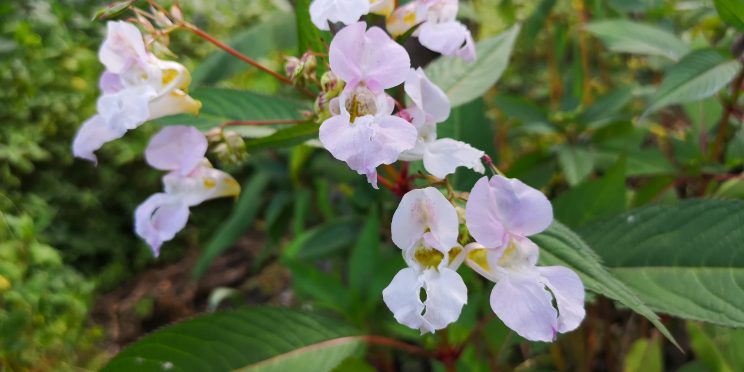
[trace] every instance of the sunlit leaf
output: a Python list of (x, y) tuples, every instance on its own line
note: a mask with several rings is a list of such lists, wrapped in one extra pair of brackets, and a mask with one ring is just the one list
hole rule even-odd
[(723, 20), (730, 25), (740, 30), (744, 30), (744, 0), (713, 0), (716, 9)]
[(689, 47), (672, 33), (654, 26), (623, 19), (615, 19), (613, 20), (604, 20), (592, 22), (586, 26), (586, 30), (602, 40), (609, 49), (616, 52), (622, 52), (636, 54), (664, 56), (676, 62), (689, 51)]

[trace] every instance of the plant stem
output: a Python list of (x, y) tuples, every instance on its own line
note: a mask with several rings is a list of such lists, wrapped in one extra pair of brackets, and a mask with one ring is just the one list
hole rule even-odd
[(590, 104), (592, 100), (591, 93), (591, 83), (589, 67), (588, 42), (584, 29), (589, 17), (586, 8), (585, 0), (574, 0), (574, 6), (578, 15), (580, 28), (579, 33), (579, 43), (580, 59), (583, 77), (582, 78), (582, 103), (586, 105)]
[(287, 119), (283, 120), (281, 119), (279, 120), (252, 121), (244, 120), (240, 120), (228, 121), (222, 124), (220, 127), (239, 126), (261, 126), (266, 125), (289, 124), (296, 124), (305, 123), (307, 120), (297, 119)]
[(366, 335), (368, 336), (357, 336), (351, 338), (356, 338), (361, 340), (369, 344), (373, 344), (391, 347), (397, 349), (413, 354), (415, 354), (431, 358), (434, 357), (433, 353), (415, 345), (406, 343), (398, 340), (382, 336)]
[(197, 27), (187, 22), (183, 22), (182, 26), (198, 36), (206, 40), (221, 49), (244, 62), (249, 64), (264, 72), (269, 74), (281, 82), (288, 85), (292, 86), (301, 93), (310, 98), (316, 97), (313, 93), (306, 89), (296, 85), (288, 78), (279, 74), (272, 70), (262, 65), (253, 59), (243, 54), (224, 43)]

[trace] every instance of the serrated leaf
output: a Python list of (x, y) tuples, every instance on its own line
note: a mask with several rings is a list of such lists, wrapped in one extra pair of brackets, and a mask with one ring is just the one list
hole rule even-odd
[(120, 15), (128, 9), (134, 2), (134, 0), (126, 0), (122, 1), (117, 1), (110, 4), (105, 7), (100, 9), (93, 15), (92, 20), (102, 20), (111, 19), (116, 17)]
[(590, 22), (585, 29), (603, 41), (611, 51), (637, 54), (662, 56), (676, 61), (689, 52), (689, 47), (672, 33), (654, 26), (623, 19), (615, 19)]
[(220, 312), (198, 317), (166, 327), (142, 338), (129, 346), (111, 360), (102, 370), (107, 372), (130, 371), (212, 371), (216, 370), (269, 371), (290, 371), (295, 370), (330, 371), (348, 357), (357, 353), (363, 345), (356, 331), (332, 319), (314, 314), (281, 308), (257, 307), (248, 309)]
[(633, 96), (632, 94), (633, 90), (632, 87), (624, 86), (615, 89), (596, 100), (596, 101), (577, 117), (577, 121), (583, 126), (590, 129), (596, 129), (619, 118), (618, 113), (629, 103)]
[(569, 184), (573, 186), (578, 184), (588, 177), (591, 173), (594, 167), (593, 157), (590, 151), (586, 149), (578, 147), (565, 145), (567, 146), (561, 146), (558, 151), (558, 160), (563, 172), (564, 176)]
[(452, 56), (442, 56), (430, 64), (425, 70), (428, 77), (446, 93), (453, 107), (467, 103), (481, 96), (498, 81), (508, 64), (514, 44), (520, 30), (521, 25), (517, 24), (501, 34), (476, 43), (477, 59), (472, 62), (464, 62), (460, 57)]
[(649, 106), (643, 116), (655, 111), (662, 107), (673, 104), (689, 102), (712, 96), (734, 79), (742, 67), (740, 62), (725, 57), (713, 49), (702, 49), (691, 53), (687, 55), (675, 65), (671, 66), (665, 74), (663, 81), (650, 101)]
[(714, 5), (722, 20), (739, 30), (744, 30), (744, 0), (713, 0)]
[(639, 296), (655, 310), (683, 318), (701, 320), (724, 325), (740, 327), (744, 326), (744, 257), (741, 248), (744, 237), (744, 202), (736, 200), (687, 200), (675, 205), (659, 205), (644, 207), (604, 221), (590, 224), (580, 230), (582, 235), (604, 260), (607, 266), (626, 284), (636, 290)]
[(380, 240), (380, 220), (377, 208), (373, 208), (366, 217), (364, 225), (353, 248), (350, 255), (347, 276), (349, 280), (350, 287), (355, 290), (360, 294), (364, 293), (369, 284), (369, 279), (374, 275), (376, 260), (379, 254)]
[(235, 208), (230, 216), (213, 235), (193, 270), (194, 276), (201, 277), (214, 259), (233, 244), (252, 224), (256, 216), (262, 200), (260, 196), (268, 184), (269, 178), (268, 174), (259, 172), (253, 175), (242, 188), (240, 198)]
[(582, 239), (567, 227), (556, 221), (544, 232), (530, 238), (541, 248), (540, 263), (547, 265), (560, 265), (568, 267), (577, 272), (587, 289), (617, 301), (645, 317), (658, 328), (660, 332), (676, 345), (676, 341), (669, 331), (660, 321), (657, 315), (637, 296), (635, 292), (614, 276), (603, 266), (599, 257)]
[(214, 88), (200, 88), (193, 91), (191, 95), (202, 103), (202, 108), (199, 116), (185, 115), (176, 115), (156, 120), (155, 123), (162, 125), (190, 125), (204, 131), (217, 127), (226, 122), (240, 120), (256, 121), (275, 120), (302, 120), (301, 111), (309, 109), (307, 105), (303, 102), (242, 90)]
[[(297, 44), (297, 35), (295, 28), (294, 14), (289, 12), (280, 12), (267, 16), (266, 19), (255, 25), (238, 32), (227, 44), (241, 53), (255, 59), (259, 59), (273, 52), (280, 50), (293, 49)], [(217, 50), (205, 58), (192, 72), (192, 82), (193, 86), (206, 85), (211, 85), (228, 78), (242, 70), (254, 68), (222, 50)]]

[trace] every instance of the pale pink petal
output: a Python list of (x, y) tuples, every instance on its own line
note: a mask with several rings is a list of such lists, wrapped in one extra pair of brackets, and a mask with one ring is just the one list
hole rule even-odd
[(454, 173), (457, 167), (467, 167), (479, 173), (484, 173), (485, 169), (481, 160), (484, 154), (484, 152), (474, 148), (468, 144), (448, 138), (444, 138), (432, 142), (427, 145), (423, 154), (423, 161), (425, 169), (430, 173), (436, 177), (442, 179), (448, 175)]
[(520, 277), (516, 275), (508, 275), (498, 281), (492, 291), (490, 298), (490, 303), (494, 312), (504, 323), (508, 327), (524, 338), (533, 341), (544, 341), (549, 342), (555, 339), (558, 329), (557, 313), (552, 304), (552, 296), (545, 289), (543, 284), (537, 282), (537, 278), (527, 277)]
[(378, 94), (384, 90), (401, 84), (404, 80), (410, 65), (410, 59), (405, 49), (390, 38), (384, 31), (377, 27), (366, 30), (366, 23), (360, 22), (347, 26), (336, 34), (330, 45), (329, 57), (331, 69), (338, 77), (347, 83), (345, 91), (352, 91), (360, 82), (364, 82), (369, 89)]
[(148, 164), (154, 168), (167, 171), (177, 171), (182, 175), (187, 175), (197, 167), (201, 162), (206, 153), (208, 145), (207, 140), (203, 133), (191, 126), (176, 126), (163, 127), (159, 132), (152, 137), (145, 151), (145, 158)]
[(469, 31), (466, 37), (465, 43), (455, 54), (463, 59), (464, 61), (469, 62), (473, 61), (477, 58), (477, 54), (474, 41), (472, 36)]
[(124, 89), (123, 83), (121, 81), (119, 75), (106, 70), (101, 74), (99, 81), (99, 87), (104, 94), (112, 94)]
[(185, 177), (177, 172), (171, 172), (163, 177), (163, 181), (165, 192), (171, 195), (177, 196), (183, 203), (189, 206), (195, 206), (207, 200), (223, 197), (240, 195), (240, 186), (236, 180), (226, 172), (213, 168), (205, 158), (200, 165)]
[(91, 161), (97, 164), (97, 159), (94, 153), (106, 143), (122, 137), (126, 132), (126, 130), (115, 130), (107, 125), (100, 115), (95, 115), (84, 122), (78, 131), (73, 141), (72, 149), (75, 157), (86, 159)]
[(107, 24), (108, 33), (99, 51), (99, 59), (103, 63), (107, 70), (115, 74), (121, 74), (138, 62), (147, 58), (147, 54), (142, 35), (137, 27), (129, 23), (122, 21), (109, 21)]
[(583, 284), (581, 280), (575, 272), (567, 268), (559, 266), (550, 266), (548, 267), (537, 267), (538, 271), (544, 280), (544, 284), (549, 288), (555, 297), (559, 313), (558, 320), (558, 332), (562, 333), (571, 331), (577, 328), (585, 317), (584, 301), (585, 293)]
[(134, 129), (141, 125), (148, 120), (150, 113), (148, 108), (150, 99), (155, 95), (154, 91), (146, 87), (141, 87), (137, 88), (127, 88), (111, 94), (105, 94), (99, 97), (97, 101), (97, 111), (108, 126), (118, 131)]
[(469, 232), (477, 242), (488, 248), (498, 248), (506, 245), (508, 237), (506, 228), (501, 220), (495, 210), (497, 206), (494, 200), (487, 177), (482, 177), (475, 184), (469, 196), (466, 206), (466, 222)]
[(456, 55), (459, 51), (466, 43), (470, 34), (469, 30), (462, 24), (456, 21), (437, 23), (428, 21), (422, 24), (418, 30), (418, 37), (421, 44), (428, 49), (449, 56)]
[(424, 302), (425, 310), (423, 317), (431, 328), (428, 329), (421, 329), (422, 333), (431, 332), (444, 328), (458, 319), (463, 307), (467, 302), (467, 288), (463, 280), (457, 272), (448, 268), (441, 268), (437, 270), (433, 269), (426, 270), (422, 273), (423, 287), (426, 293), (426, 299)]
[(138, 206), (135, 212), (135, 229), (136, 233), (149, 244), (156, 258), (159, 254), (161, 245), (166, 241), (173, 239), (178, 232), (184, 228), (188, 220), (189, 212), (188, 206), (184, 204), (176, 197), (162, 193), (158, 193), (151, 196)]
[[(309, 9), (312, 21), (320, 30), (329, 30), (329, 21), (333, 23), (339, 22), (345, 24), (351, 24), (359, 20), (362, 16), (367, 14), (370, 10), (370, 0), (314, 0), (311, 4)], [(385, 4), (375, 4), (379, 7)]]
[[(404, 84), (404, 88), (406, 93), (411, 99), (416, 109), (421, 111), (425, 114), (424, 121), (426, 123), (438, 123), (446, 120), (450, 113), (451, 106), (448, 98), (444, 92), (437, 86), (429, 80), (422, 69), (410, 69)], [(421, 121), (417, 116), (421, 115), (417, 112), (412, 113), (414, 120), (414, 125), (418, 127), (423, 123), (418, 123)]]
[(459, 232), (459, 223), (456, 211), (450, 202), (445, 198), (443, 194), (433, 187), (412, 190), (404, 195), (392, 218), (391, 230), (393, 242), (402, 250), (412, 249), (422, 238), (426, 239), (427, 246), (446, 253), (453, 247), (457, 246), (457, 239)]

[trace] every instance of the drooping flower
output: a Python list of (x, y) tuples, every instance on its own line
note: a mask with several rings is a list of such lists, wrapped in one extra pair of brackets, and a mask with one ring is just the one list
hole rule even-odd
[(404, 85), (405, 91), (411, 99), (412, 105), (406, 108), (403, 116), (409, 117), (412, 123), (417, 128), (418, 136), (415, 147), (402, 153), (398, 160), (410, 161), (423, 160), (424, 166), (427, 171), (436, 177), (443, 178), (452, 173), (460, 166), (468, 167), (480, 173), (485, 171), (481, 159), (485, 153), (475, 148), (466, 143), (448, 138), (437, 139), (436, 124), (446, 120), (450, 113), (450, 103), (445, 93), (427, 78), (423, 70), (419, 68), (410, 70)]
[(334, 115), (325, 120), (320, 127), (319, 137), (322, 144), (334, 157), (347, 163), (350, 168), (366, 176), (371, 185), (377, 189), (377, 178), (376, 167), (383, 164), (390, 164), (396, 161), (401, 152), (413, 148), (416, 141), (416, 130), (411, 124), (397, 116), (392, 115), (395, 107), (394, 102), (383, 90), (403, 83), (410, 64), (407, 52), (397, 44), (381, 29), (374, 27), (367, 30), (364, 21), (343, 28), (331, 42), (329, 57), (332, 72), (346, 83), (341, 95), (330, 102), (330, 112)]
[(494, 249), (504, 249), (511, 240), (527, 237), (542, 232), (552, 223), (553, 217), (552, 206), (544, 194), (518, 180), (497, 175), (489, 179), (484, 177), (477, 181), (470, 194), (466, 207), (466, 223), (470, 233), (476, 241), (487, 248)]
[(371, 12), (385, 16), (389, 15), (392, 11), (394, 7), (394, 0), (314, 0), (311, 4), (309, 8), (311, 19), (315, 26), (322, 30), (330, 30), (329, 23), (341, 23), (348, 25), (356, 22), (363, 16)]
[(94, 152), (107, 142), (122, 137), (128, 130), (135, 129), (146, 121), (169, 115), (180, 113), (198, 113), (201, 104), (188, 96), (187, 89), (191, 78), (185, 67), (176, 62), (160, 60), (146, 50), (145, 44), (141, 33), (134, 25), (120, 21), (108, 22), (108, 34), (99, 51), (99, 58), (106, 68), (99, 82), (102, 93), (97, 102), (97, 114), (85, 122), (78, 132), (73, 142), (73, 155), (96, 162)]
[(146, 162), (156, 169), (170, 171), (163, 178), (164, 192), (154, 194), (139, 205), (135, 212), (135, 232), (149, 244), (156, 258), (164, 241), (170, 240), (185, 227), (189, 214), (189, 208), (211, 199), (240, 194), (240, 185), (229, 174), (213, 168), (204, 156), (207, 150), (207, 140), (201, 132), (191, 126), (170, 126), (162, 129), (151, 140), (145, 152)]
[(323, 122), (319, 131), (319, 138), (324, 147), (337, 159), (345, 162), (352, 169), (358, 173), (367, 176), (367, 180), (373, 187), (377, 188), (377, 174), (376, 167), (383, 164), (391, 164), (398, 160), (399, 155), (404, 151), (413, 147), (416, 141), (416, 130), (411, 124), (397, 116), (392, 115), (394, 104), (391, 98), (384, 93), (375, 94), (365, 87), (360, 86), (351, 92), (345, 92), (331, 102), (331, 108), (334, 115)]
[[(462, 308), (467, 301), (467, 288), (456, 270), (464, 259), (463, 250), (457, 242), (459, 222), (455, 209), (439, 191), (431, 187), (423, 189), (413, 190), (405, 194), (394, 214), (391, 227), (393, 242), (401, 249), (405, 260), (409, 267), (400, 270), (383, 291), (384, 301), (398, 322), (409, 327), (420, 330), (422, 334), (442, 329), (459, 318)], [(425, 301), (421, 299), (421, 289), (425, 292)]]
[(402, 35), (415, 26), (419, 25), (412, 35), (419, 37), (419, 42), (426, 48), (444, 55), (461, 57), (466, 61), (471, 61), (477, 58), (473, 39), (471, 33), (463, 24), (456, 20), (458, 9), (458, 0), (416, 0), (416, 1), (396, 9), (387, 21), (387, 29), (395, 36)]
[(344, 92), (350, 92), (360, 85), (365, 86), (376, 94), (403, 83), (410, 67), (410, 59), (405, 49), (394, 41), (386, 32), (376, 26), (368, 29), (365, 22), (358, 22), (344, 28), (336, 34), (331, 43), (329, 51), (329, 59), (331, 70), (342, 80), (346, 83)]
[(497, 316), (510, 328), (526, 339), (534, 341), (554, 341), (558, 333), (565, 333), (577, 328), (585, 316), (584, 301), (584, 286), (577, 274), (568, 268), (558, 266), (536, 267), (539, 249), (533, 242), (526, 238), (513, 238), (507, 248), (503, 250), (488, 249), (476, 243), (472, 243), (466, 246), (466, 263), (481, 275), (496, 283), (490, 295), (490, 305)]

